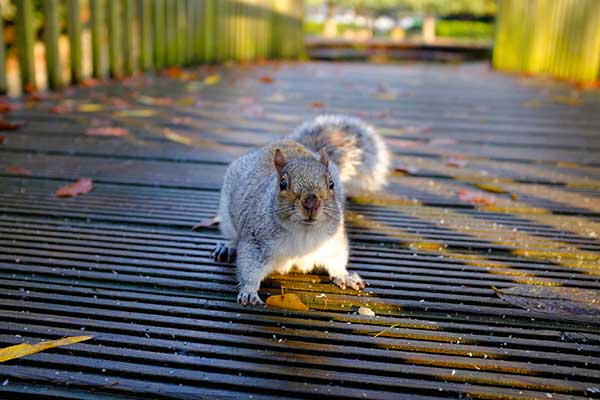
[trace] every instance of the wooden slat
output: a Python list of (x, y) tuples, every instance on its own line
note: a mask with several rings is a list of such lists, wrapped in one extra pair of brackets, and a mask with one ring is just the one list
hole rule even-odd
[(133, 44), (134, 30), (136, 23), (134, 17), (136, 14), (135, 9), (134, 0), (123, 0), (122, 3), (123, 9), (122, 13), (123, 39), (123, 71), (125, 75), (131, 75), (134, 71), (136, 67), (135, 64), (135, 53)]
[(166, 30), (166, 24), (167, 24), (165, 8), (165, 0), (156, 0), (152, 2), (153, 9), (152, 14), (154, 22), (154, 39), (153, 43), (154, 47), (154, 63), (157, 69), (160, 69), (167, 65), (167, 53)]
[(105, 60), (106, 32), (106, 0), (90, 0), (91, 23), (92, 45), (92, 74), (95, 78), (99, 78), (101, 79), (106, 77), (106, 64)]
[(19, 59), (20, 72), (22, 85), (25, 89), (35, 90), (36, 84), (35, 78), (34, 47), (35, 36), (34, 27), (34, 6), (32, 0), (17, 0), (16, 27), (17, 50)]
[(151, 70), (153, 66), (154, 44), (153, 32), (152, 28), (154, 25), (152, 11), (152, 0), (141, 0), (139, 10), (140, 32), (140, 71), (146, 71)]
[(123, 45), (122, 41), (123, 39), (121, 19), (122, 13), (122, 5), (121, 1), (115, 0), (108, 0), (108, 26), (109, 48), (109, 72), (111, 77), (118, 78), (123, 75)]
[[(4, 35), (4, 19), (0, 17), (0, 94), (5, 94), (7, 90), (6, 62), (5, 40)], [(5, 5), (0, 5), (0, 12), (3, 16), (3, 6)]]
[(69, 39), (69, 49), (71, 72), (71, 82), (76, 83), (81, 82), (83, 78), (83, 74), (82, 43), (81, 39), (82, 35), (81, 12), (80, 0), (67, 0), (67, 27)]
[(59, 88), (62, 84), (60, 66), (58, 41), (60, 25), (59, 12), (59, 0), (49, 0), (44, 2), (43, 1), (44, 23), (43, 29), (44, 33), (45, 54), (46, 60), (46, 68), (48, 80), (48, 84), (50, 88)]

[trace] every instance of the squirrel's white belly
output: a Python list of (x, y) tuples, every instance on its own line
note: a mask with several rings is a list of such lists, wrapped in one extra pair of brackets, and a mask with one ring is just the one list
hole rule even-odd
[(329, 234), (326, 232), (297, 232), (281, 239), (279, 246), (277, 246), (270, 265), (268, 266), (270, 271), (286, 274), (295, 266), (301, 273), (307, 273), (311, 271), (316, 267), (323, 267), (332, 275), (337, 276), (336, 272), (341, 270), (345, 271), (348, 257), (348, 249), (342, 225), (334, 235)]

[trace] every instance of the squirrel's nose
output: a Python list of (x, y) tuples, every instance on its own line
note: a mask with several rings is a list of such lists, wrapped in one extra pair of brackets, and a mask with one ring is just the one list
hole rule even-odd
[(312, 194), (307, 196), (302, 200), (302, 205), (304, 209), (308, 212), (314, 212), (318, 209), (320, 205), (320, 201), (318, 197), (316, 195)]

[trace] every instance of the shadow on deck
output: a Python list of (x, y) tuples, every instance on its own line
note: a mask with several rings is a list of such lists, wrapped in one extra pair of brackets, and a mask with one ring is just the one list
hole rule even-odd
[[(0, 346), (85, 334), (94, 339), (3, 363), (0, 369), (0, 398), (41, 395), (50, 398), (307, 398), (319, 395), (334, 398), (435, 398), (439, 397), (526, 398), (600, 397), (600, 324), (597, 313), (568, 312), (564, 302), (542, 299), (541, 312), (513, 306), (499, 297), (495, 290), (535, 286), (597, 290), (599, 286), (600, 178), (599, 92), (581, 92), (552, 81), (500, 75), (479, 64), (456, 66), (419, 64), (385, 65), (304, 63), (171, 71), (171, 77), (139, 77), (96, 87), (79, 88), (16, 104), (5, 118), (25, 125), (17, 131), (1, 132), (0, 159)], [(237, 306), (234, 267), (210, 261), (209, 252), (219, 238), (217, 230), (190, 231), (195, 222), (214, 215), (221, 181), (228, 162), (251, 147), (282, 137), (304, 120), (324, 112), (355, 114), (376, 125), (395, 153), (395, 170), (388, 193), (376, 198), (353, 199), (348, 216), (352, 244), (351, 267), (370, 282), (367, 294), (338, 290), (322, 276), (276, 276), (262, 285), (262, 296), (293, 290), (313, 309), (309, 313)], [(56, 189), (83, 176), (94, 179), (94, 191), (72, 199), (55, 198)], [(89, 135), (91, 125), (106, 134), (106, 126), (124, 128), (122, 137)], [(358, 306), (369, 306), (378, 317), (356, 315)]]

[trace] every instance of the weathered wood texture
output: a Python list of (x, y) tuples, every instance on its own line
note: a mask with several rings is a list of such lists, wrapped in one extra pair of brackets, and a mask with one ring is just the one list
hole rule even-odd
[(502, 70), (521, 71), (537, 74), (550, 74), (554, 76), (585, 82), (600, 80), (600, 3), (596, 0), (499, 0), (493, 60), (494, 67)]
[[(96, 336), (89, 341), (7, 362), (0, 367), (0, 397), (115, 398), (326, 398), (598, 398), (600, 394), (600, 319), (577, 315), (549, 315), (514, 307), (498, 298), (494, 290), (526, 284), (599, 290), (600, 210), (600, 120), (593, 111), (600, 105), (598, 92), (581, 92), (551, 81), (509, 78), (480, 65), (445, 66), (439, 65), (275, 64), (259, 66), (202, 68), (162, 77), (140, 77), (97, 87), (76, 89), (66, 99), (54, 95), (37, 103), (26, 103), (6, 115), (7, 120), (28, 122), (19, 131), (5, 132), (0, 154), (0, 346), (80, 334)], [(237, 305), (234, 267), (212, 262), (208, 253), (221, 237), (216, 230), (190, 231), (194, 223), (215, 214), (221, 181), (228, 162), (250, 148), (281, 137), (303, 121), (325, 111), (359, 115), (377, 126), (394, 152), (394, 166), (411, 174), (394, 173), (386, 195), (350, 201), (348, 218), (351, 241), (350, 269), (361, 274), (370, 284), (366, 293), (338, 290), (322, 275), (273, 277), (262, 284), (261, 296), (295, 291), (313, 309), (308, 312), (290, 312)], [(94, 191), (73, 199), (55, 198), (57, 188), (83, 175), (95, 179)], [(459, 198), (460, 189), (481, 193), (475, 185), (484, 183), (502, 189), (491, 206), (474, 205)], [(105, 123), (129, 129), (128, 137), (86, 136), (88, 126)], [(368, 306), (377, 313), (376, 319), (354, 314), (358, 306)], [(462, 169), (446, 165), (449, 156), (465, 158)]]

